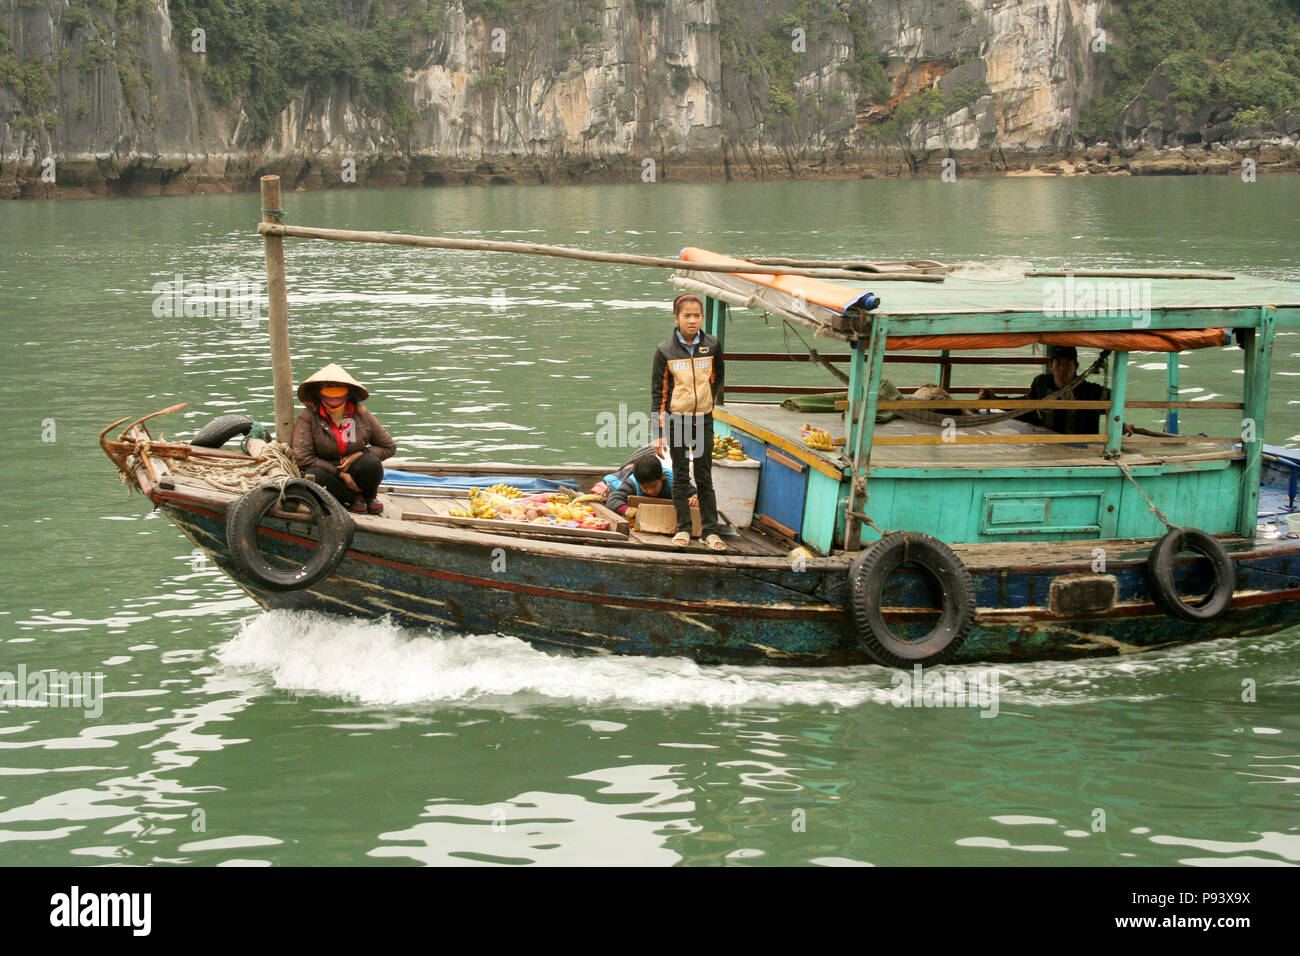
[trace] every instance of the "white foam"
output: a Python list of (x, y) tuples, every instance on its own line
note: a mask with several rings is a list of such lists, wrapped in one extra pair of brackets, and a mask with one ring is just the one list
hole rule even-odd
[(851, 706), (872, 702), (887, 703), (892, 689), (888, 670), (873, 667), (812, 669), (759, 667), (703, 666), (682, 658), (570, 656), (544, 652), (519, 639), (500, 635), (463, 635), (406, 629), (387, 621), (369, 622), (309, 612), (271, 611), (246, 621), (240, 633), (216, 653), (222, 663), (266, 672), (277, 688), (377, 704), (396, 705), (478, 701), (522, 695), (538, 700), (605, 702), (654, 707), (700, 705), (726, 708), (758, 703)]
[[(501, 635), (464, 635), (432, 629), (406, 629), (387, 620), (366, 621), (311, 612), (271, 611), (245, 621), (239, 634), (216, 652), (223, 664), (263, 672), (276, 688), (376, 705), (400, 706), (493, 701), (495, 706), (523, 707), (546, 702), (614, 703), (627, 707), (703, 706), (727, 709), (752, 705), (792, 705), (850, 707), (874, 704), (894, 708), (898, 672), (877, 666), (814, 668), (702, 665), (679, 657), (577, 656), (543, 651), (518, 638)], [(1152, 654), (1075, 660), (993, 665), (961, 664), (935, 670), (969, 675), (984, 670), (995, 672), (1001, 712), (1014, 720), (1015, 711), (1089, 704), (1107, 700), (1151, 701), (1176, 692), (1179, 682), (1166, 679), (1172, 671), (1209, 670), (1217, 673), (1264, 657), (1288, 643), (1283, 639), (1240, 639), (1166, 649)]]

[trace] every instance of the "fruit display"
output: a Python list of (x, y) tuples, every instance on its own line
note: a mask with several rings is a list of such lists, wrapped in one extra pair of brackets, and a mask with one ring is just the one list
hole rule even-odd
[(731, 436), (723, 437), (715, 435), (712, 453), (712, 459), (717, 460), (727, 460), (739, 462), (749, 460), (741, 444), (737, 439)]
[(834, 442), (829, 432), (806, 423), (800, 427), (804, 443), (811, 448), (830, 451), (834, 449)]
[(609, 520), (597, 516), (590, 502), (598, 499), (599, 495), (571, 496), (562, 492), (548, 492), (525, 497), (519, 489), (499, 483), (485, 490), (474, 487), (469, 492), (469, 508), (453, 507), (447, 513), (452, 517), (513, 521), (541, 525), (550, 525), (591, 530), (609, 530)]

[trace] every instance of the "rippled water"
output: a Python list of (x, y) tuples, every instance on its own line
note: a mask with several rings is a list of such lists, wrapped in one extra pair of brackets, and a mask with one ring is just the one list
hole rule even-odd
[[(1152, 863), (1290, 865), (1300, 862), (1300, 631), (1176, 648), (1132, 658), (1001, 666), (981, 673), (998, 686), (997, 709), (903, 707), (893, 673), (874, 667), (807, 670), (700, 666), (678, 659), (583, 659), (546, 655), (507, 635), (453, 635), (308, 614), (262, 613), (137, 496), (129, 499), (93, 440), (111, 419), (190, 401), (162, 430), (183, 435), (221, 412), (271, 413), (264, 325), (233, 318), (155, 318), (153, 284), (174, 277), (229, 282), (262, 277), (255, 196), (10, 203), (0, 207), (0, 341), (5, 353), (0, 431), (25, 480), (0, 500), (0, 672), (102, 672), (102, 688), (56, 688), (56, 704), (0, 704), (0, 864), (160, 862), (211, 864), (434, 863), (1067, 864)], [(368, 191), (288, 195), (289, 222), (551, 241), (622, 251), (670, 254), (688, 243), (739, 253), (1031, 260), (1039, 264), (1209, 267), (1300, 280), (1292, 227), (1300, 207), (1300, 181), (1275, 177), (1248, 185), (1226, 179), (617, 186)], [(291, 242), (288, 249), (291, 334), (297, 377), (339, 360), (374, 390), (373, 407), (411, 458), (606, 462), (595, 440), (597, 412), (647, 404), (647, 363), (673, 292), (658, 272), (547, 260)], [(1300, 351), (1290, 336), (1279, 341), (1266, 439), (1300, 446)], [(1185, 358), (1189, 397), (1228, 397), (1241, 380), (1215, 352)], [(781, 331), (750, 319), (738, 326), (756, 351), (783, 348)], [(1136, 355), (1133, 388), (1161, 391), (1163, 362)], [(783, 382), (819, 382), (815, 368), (766, 374)], [(1008, 385), (1024, 373), (1008, 369), (989, 380)], [(733, 379), (759, 382), (765, 373), (745, 368)]]

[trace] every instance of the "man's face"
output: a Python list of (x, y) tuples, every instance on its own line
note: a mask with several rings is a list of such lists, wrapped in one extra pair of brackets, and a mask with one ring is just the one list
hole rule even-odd
[(694, 302), (685, 302), (676, 316), (676, 323), (683, 336), (689, 343), (701, 328), (703, 321), (703, 314), (701, 304)]
[(1077, 376), (1078, 365), (1076, 360), (1066, 357), (1054, 357), (1049, 363), (1049, 368), (1052, 373), (1055, 386), (1059, 389), (1069, 384)]
[(642, 489), (645, 495), (649, 497), (658, 497), (663, 488), (664, 480), (662, 477), (652, 481), (648, 481), (642, 484)]

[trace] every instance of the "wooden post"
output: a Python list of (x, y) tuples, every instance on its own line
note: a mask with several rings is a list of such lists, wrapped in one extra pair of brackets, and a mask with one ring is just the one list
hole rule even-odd
[(941, 351), (940, 358), (941, 359), (938, 370), (938, 383), (940, 387), (947, 391), (951, 388), (951, 382), (952, 364), (950, 360), (950, 351), (945, 349)]
[[(727, 303), (711, 296), (705, 296), (703, 300), (704, 306), (704, 332), (717, 337), (719, 341), (719, 351), (723, 353), (725, 363), (725, 326), (729, 307)], [(725, 404), (725, 390), (717, 395), (717, 404)]]
[(1120, 453), (1123, 436), (1123, 423), (1125, 408), (1129, 353), (1125, 351), (1115, 351), (1112, 356), (1113, 366), (1111, 393), (1111, 407), (1108, 413), (1106, 430), (1107, 440), (1105, 450), (1107, 455)]
[[(287, 302), (283, 240), (281, 236), (263, 233), (266, 266), (269, 315), (269, 335), (274, 393), (274, 410), (277, 441), (291, 443), (295, 415), (294, 408), (293, 383), (287, 321)], [(280, 178), (274, 174), (261, 177), (262, 223), (282, 223)]]
[[(1171, 402), (1178, 402), (1179, 388), (1179, 352), (1170, 352), (1167, 358), (1167, 400)], [(1167, 412), (1165, 427), (1165, 431), (1174, 435), (1178, 435), (1179, 423), (1179, 416), (1176, 408), (1170, 408)]]
[(872, 316), (869, 338), (865, 344), (861, 338), (854, 342), (850, 368), (848, 429), (846, 437), (845, 455), (850, 459), (850, 485), (846, 508), (844, 548), (849, 551), (860, 551), (862, 520), (855, 515), (865, 508), (868, 497), (866, 490), (884, 354), (886, 348), (888, 319), (885, 315)]
[(1254, 538), (1257, 525), (1260, 477), (1262, 466), (1264, 431), (1271, 367), (1271, 357), (1276, 321), (1276, 310), (1270, 307), (1260, 307), (1259, 325), (1258, 329), (1248, 329), (1244, 337), (1245, 362), (1242, 433), (1242, 447), (1245, 455), (1238, 515), (1237, 530), (1242, 537)]

